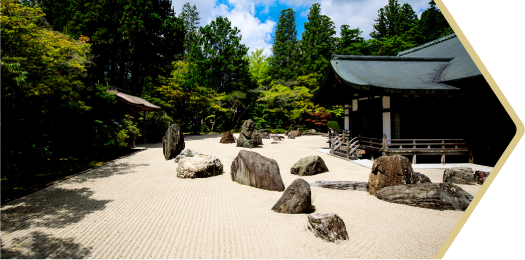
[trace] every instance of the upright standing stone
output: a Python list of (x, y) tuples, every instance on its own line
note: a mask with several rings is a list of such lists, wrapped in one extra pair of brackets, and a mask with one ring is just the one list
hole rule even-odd
[(245, 150), (241, 150), (232, 163), (231, 168), (231, 175), (232, 181), (262, 189), (266, 189), (274, 191), (284, 191), (285, 186), (280, 175), (279, 166), (275, 160), (262, 156), (258, 153)]
[(231, 132), (229, 131), (224, 133), (223, 133), (220, 140), (220, 143), (226, 144), (230, 143), (234, 143), (236, 142), (235, 138)]
[(185, 149), (185, 144), (182, 132), (178, 124), (172, 124), (168, 129), (165, 135), (162, 140), (163, 142), (163, 153), (166, 160), (174, 158), (181, 153), (181, 151)]
[(405, 184), (412, 184), (414, 175), (410, 160), (403, 156), (395, 155), (393, 156), (383, 156), (375, 160), (372, 167), (372, 170), (369, 176), (369, 192), (371, 195), (375, 195), (377, 191), (387, 186), (393, 186)]
[(237, 147), (252, 148), (259, 146), (257, 145), (262, 145), (262, 136), (259, 132), (256, 125), (255, 124), (251, 119), (249, 119), (244, 122), (238, 139), (237, 140)]

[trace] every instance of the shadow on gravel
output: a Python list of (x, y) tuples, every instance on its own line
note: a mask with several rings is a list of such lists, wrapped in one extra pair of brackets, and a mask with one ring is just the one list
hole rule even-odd
[[(202, 135), (183, 135), (185, 141), (198, 140), (202, 140), (212, 138), (217, 138), (221, 137), (221, 134), (204, 134)], [(161, 145), (162, 148), (162, 143), (160, 143)], [(238, 134), (237, 135), (238, 137)]]
[(65, 189), (51, 187), (40, 191), (28, 197), (24, 197), (16, 201), (11, 205), (3, 205), (3, 209), (1, 210), (2, 232), (10, 233), (16, 231), (31, 228), (43, 227), (54, 228), (62, 228), (70, 224), (79, 222), (88, 214), (105, 209), (107, 203), (111, 202), (111, 200), (98, 200), (90, 198), (95, 193), (88, 188), (76, 189)]
[[(122, 175), (132, 173), (136, 171), (135, 167), (146, 166), (151, 165), (147, 163), (139, 163), (141, 164), (122, 162), (112, 162), (93, 170), (90, 172), (77, 176), (69, 181), (77, 183), (81, 183), (95, 179), (105, 178), (116, 175)], [(163, 155), (158, 155), (161, 156)]]
[(91, 250), (78, 244), (73, 242), (74, 238), (58, 238), (36, 231), (19, 239), (21, 243), (15, 247), (14, 245), (9, 248), (2, 242), (1, 249), (1, 259), (42, 259), (47, 258), (70, 259), (78, 259), (87, 258)]

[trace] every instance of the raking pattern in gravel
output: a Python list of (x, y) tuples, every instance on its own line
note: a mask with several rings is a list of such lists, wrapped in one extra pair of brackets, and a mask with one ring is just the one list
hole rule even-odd
[[(219, 144), (220, 136), (215, 136), (185, 137), (187, 148), (203, 153), (217, 155), (224, 165), (225, 174), (203, 179), (180, 179), (176, 177), (176, 165), (173, 160), (165, 161), (162, 155), (162, 144), (155, 145), (146, 150), (118, 160), (2, 206), (1, 211), (1, 248), (2, 258), (173, 258), (433, 258), (463, 213), (464, 212), (431, 210), (384, 202), (361, 191), (344, 191), (311, 187), (316, 212), (338, 214), (345, 222), (350, 239), (339, 243), (325, 242), (306, 230), (306, 214), (291, 215), (274, 213), (271, 208), (283, 193), (258, 189), (232, 182), (230, 175), (230, 165), (241, 149), (233, 144)], [(287, 139), (276, 145), (265, 139), (263, 148), (251, 149), (278, 162), (283, 180), (286, 186), (298, 177), (290, 174), (290, 166), (305, 156), (320, 155), (325, 161), (330, 171), (319, 175), (301, 177), (310, 183), (320, 180), (342, 180), (367, 181), (370, 169), (314, 151), (327, 145), (321, 136), (306, 136), (295, 139)], [(442, 170), (419, 170), (436, 182), (441, 182)], [(460, 185), (474, 196), (480, 185)]]

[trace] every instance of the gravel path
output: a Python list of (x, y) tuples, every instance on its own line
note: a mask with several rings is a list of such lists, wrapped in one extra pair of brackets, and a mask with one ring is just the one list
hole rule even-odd
[[(203, 179), (180, 179), (176, 177), (176, 163), (163, 159), (161, 142), (148, 149), (118, 160), (1, 206), (1, 258), (242, 258), (433, 258), (461, 216), (464, 212), (431, 210), (384, 202), (361, 191), (344, 191), (312, 187), (313, 203), (319, 213), (337, 213), (345, 222), (350, 239), (339, 243), (325, 242), (306, 230), (307, 214), (290, 215), (276, 213), (270, 210), (283, 193), (263, 190), (231, 182), (230, 165), (241, 149), (233, 144), (219, 144), (219, 135), (185, 136), (186, 148), (202, 153), (217, 155), (224, 165), (225, 174)], [(290, 167), (304, 156), (319, 155), (324, 159), (330, 171), (319, 175), (302, 177), (310, 183), (320, 180), (334, 181), (341, 180), (367, 181), (370, 169), (315, 151), (328, 145), (321, 136), (303, 136), (293, 140), (287, 139), (278, 144), (271, 144), (272, 140), (263, 139), (263, 148), (251, 149), (278, 162), (285, 187), (298, 177), (290, 174)], [(441, 182), (443, 170), (418, 170), (436, 182)], [(474, 196), (480, 185), (459, 185)]]

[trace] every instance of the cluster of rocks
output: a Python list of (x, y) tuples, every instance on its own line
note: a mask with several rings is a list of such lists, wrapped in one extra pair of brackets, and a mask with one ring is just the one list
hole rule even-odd
[[(276, 212), (289, 214), (310, 213), (316, 209), (312, 204), (310, 184), (302, 179), (296, 179), (286, 190), (280, 174), (279, 166), (276, 161), (251, 151), (241, 150), (231, 165), (231, 175), (232, 181), (258, 188), (274, 191), (284, 191), (281, 197), (271, 209)], [(185, 148), (184, 139), (180, 128), (176, 123), (168, 128), (163, 140), (163, 153), (166, 160), (175, 158), (174, 162), (178, 164), (176, 171), (179, 178), (203, 178), (223, 174), (223, 164), (216, 156), (203, 154)], [(307, 228), (318, 237), (333, 242), (340, 240), (347, 240), (348, 236), (344, 222), (338, 215), (332, 213), (328, 214), (313, 213), (308, 216)], [(237, 146), (252, 148), (262, 144), (262, 136), (269, 138), (270, 134), (266, 131), (259, 132), (252, 120), (246, 120), (237, 141), (231, 132), (224, 133), (221, 137), (220, 143), (233, 143), (237, 142)], [(290, 169), (292, 175), (307, 176), (327, 172), (328, 168), (320, 156), (310, 156), (301, 159)], [(284, 141), (284, 136), (275, 135), (271, 136), (275, 141)], [(292, 133), (289, 136), (296, 137)]]
[(369, 178), (369, 193), (376, 196), (379, 199), (390, 202), (425, 208), (441, 210), (460, 210), (464, 211), (468, 206), (473, 197), (461, 188), (452, 183), (465, 184), (470, 183), (470, 177), (468, 169), (457, 169), (460, 167), (455, 167), (445, 170), (443, 179), (445, 183), (432, 183), (428, 177), (419, 173), (414, 173), (410, 161), (404, 156), (394, 155), (396, 156), (384, 156), (375, 160)]

